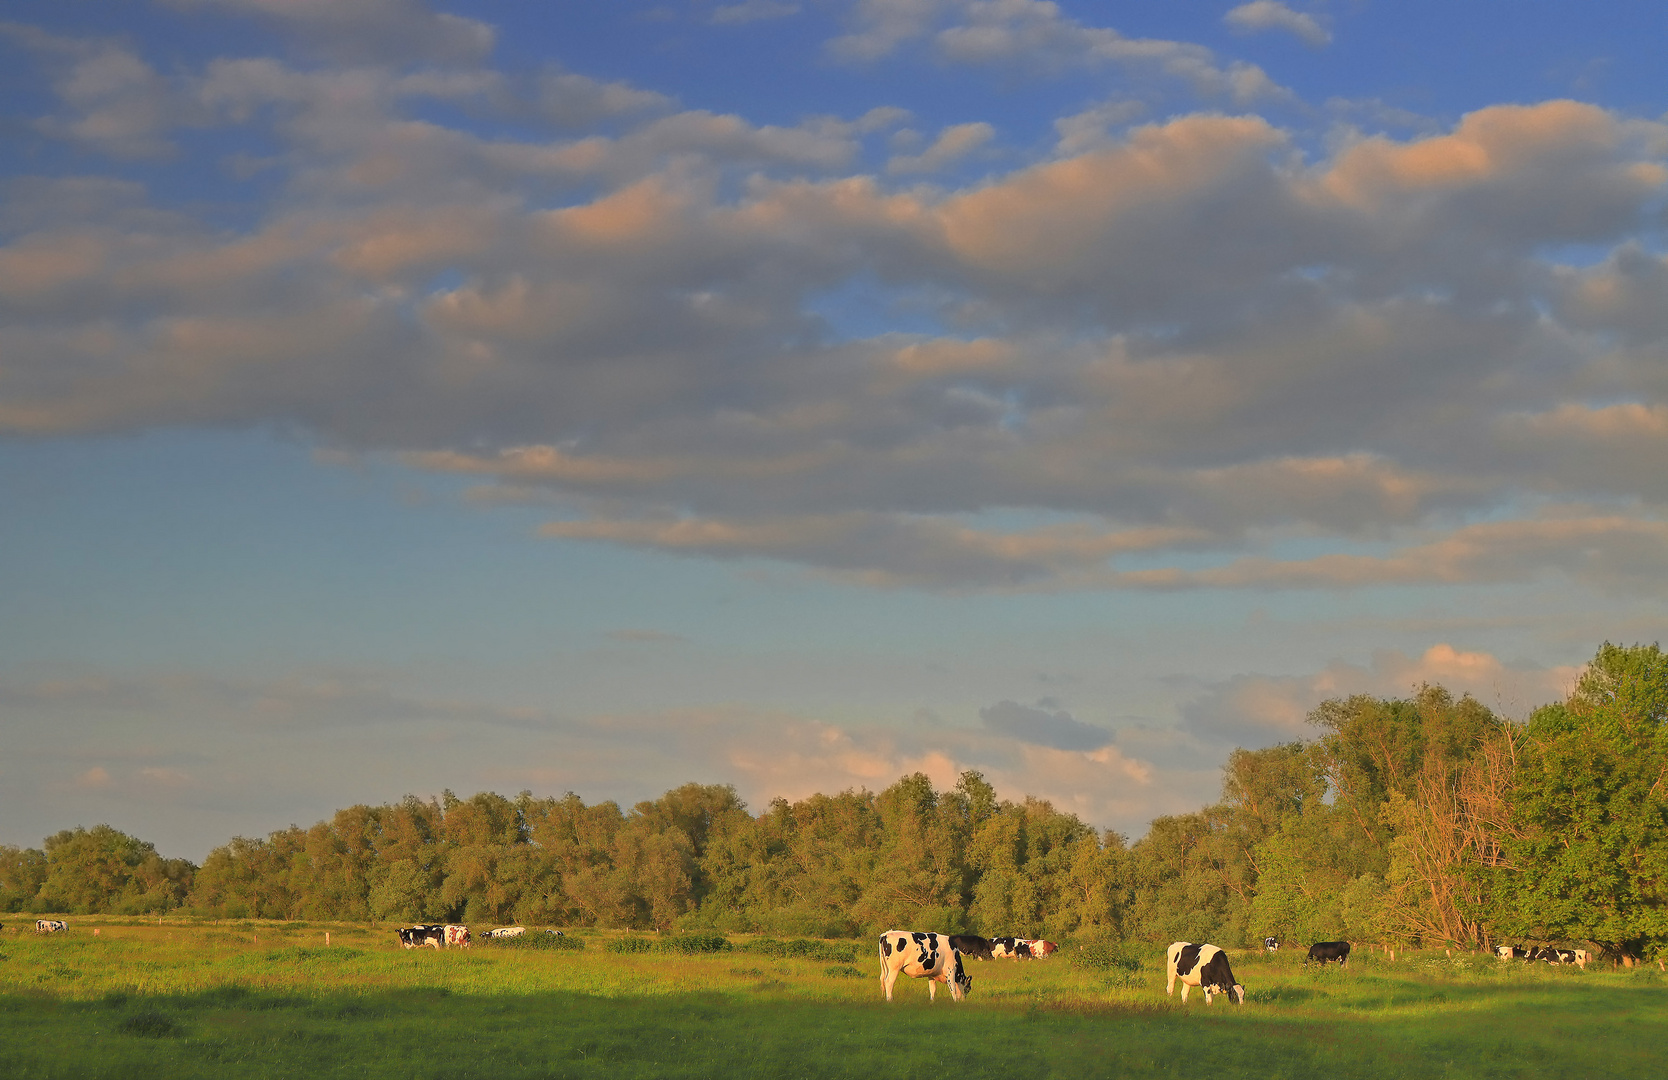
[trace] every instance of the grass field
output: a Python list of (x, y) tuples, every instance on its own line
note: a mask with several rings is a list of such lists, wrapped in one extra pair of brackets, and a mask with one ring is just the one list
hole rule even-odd
[(1245, 1007), (1165, 998), (1160, 950), (1134, 968), (1069, 948), (1047, 961), (970, 963), (974, 990), (969, 1001), (928, 1004), (925, 984), (903, 980), (890, 1007), (881, 998), (877, 964), (865, 943), (844, 963), (839, 942), (804, 956), (738, 951), (693, 955), (609, 952), (607, 935), (591, 935), (580, 951), (478, 945), (467, 951), (401, 950), (391, 929), (331, 924), (232, 924), (81, 918), (68, 933), (39, 938), (11, 919), (0, 933), (0, 1078), (388, 1077), (413, 1078), (625, 1077), (1325, 1077), (1637, 1077), (1668, 1074), (1668, 975), (1505, 964), (1479, 955), (1411, 954), (1390, 960), (1358, 955), (1348, 970), (1302, 968), (1300, 955), (1234, 955), (1235, 972), (1250, 991)]

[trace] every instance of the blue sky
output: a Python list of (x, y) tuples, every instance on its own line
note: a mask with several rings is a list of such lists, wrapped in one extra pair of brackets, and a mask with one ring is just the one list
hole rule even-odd
[(1229, 750), (1301, 737), (1319, 700), (1441, 682), (1515, 716), (1560, 695), (1601, 640), (1659, 641), (1668, 555), (1668, 270), (1663, 241), (1668, 145), (1656, 4), (879, 0), (427, 5), (419, 0), (169, 0), (121, 5), (23, 1), (0, 22), (0, 724), (0, 842), (34, 844), (56, 828), (107, 821), (184, 856), (359, 802), (482, 788), (638, 801), (687, 780), (733, 783), (750, 803), (979, 768), (1010, 798), (1032, 793), (1125, 834), (1214, 799)]

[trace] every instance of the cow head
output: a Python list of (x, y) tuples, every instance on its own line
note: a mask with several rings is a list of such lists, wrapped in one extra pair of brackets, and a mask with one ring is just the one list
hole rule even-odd
[(953, 978), (962, 998), (970, 994), (972, 986), (972, 979), (964, 970), (959, 952), (952, 951), (954, 962)]
[(1244, 985), (1235, 983), (1229, 990), (1228, 995), (1238, 1004), (1244, 1005), (1246, 991)]

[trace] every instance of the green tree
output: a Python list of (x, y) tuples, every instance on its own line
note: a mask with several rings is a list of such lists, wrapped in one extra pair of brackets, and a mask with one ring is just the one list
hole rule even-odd
[(1668, 661), (1658, 645), (1623, 647), (1605, 642), (1565, 703), (1538, 710), (1531, 718), (1511, 800), (1520, 830), (1505, 840), (1505, 858), (1512, 870), (1502, 878), (1499, 891), (1510, 914), (1503, 929), (1527, 936), (1592, 942), (1627, 957), (1657, 958), (1668, 954)]

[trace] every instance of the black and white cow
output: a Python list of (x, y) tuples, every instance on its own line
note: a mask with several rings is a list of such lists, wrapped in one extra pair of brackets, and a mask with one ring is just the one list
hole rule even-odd
[(983, 960), (993, 960), (992, 945), (990, 940), (978, 935), (951, 935), (948, 940), (951, 947), (966, 956)]
[(1508, 945), (1499, 945), (1495, 950), (1497, 957), (1504, 962), (1515, 959), (1522, 960), (1527, 960), (1529, 955), (1528, 951), (1522, 948)]
[(1178, 979), (1182, 985), (1181, 1001), (1185, 1004), (1191, 987), (1198, 987), (1203, 990), (1207, 1006), (1211, 1003), (1214, 994), (1226, 994), (1238, 1004), (1244, 1004), (1245, 988), (1235, 980), (1226, 953), (1218, 947), (1210, 944), (1197, 944), (1177, 941), (1171, 944), (1167, 951), (1167, 996), (1173, 993)]
[(1266, 952), (1276, 952), (1280, 947), (1280, 943), (1276, 937), (1267, 937), (1262, 941)]
[(1009, 937), (990, 938), (990, 945), (993, 957), (997, 958), (1018, 959), (1032, 959), (1033, 953), (1028, 939)]
[(1583, 970), (1590, 957), (1587, 950), (1575, 950), (1546, 947), (1539, 950), (1538, 959), (1553, 964), (1575, 964)]
[(522, 926), (513, 926), (490, 930), (484, 934), (484, 938), (498, 940), (516, 938), (522, 936), (526, 933), (526, 928)]
[(1346, 966), (1350, 952), (1350, 943), (1342, 941), (1316, 943), (1310, 947), (1305, 962), (1314, 961), (1324, 963), (1336, 960), (1342, 966)]
[(35, 932), (39, 934), (49, 934), (59, 932), (67, 932), (69, 926), (65, 921), (57, 920), (40, 919), (36, 921)]
[(402, 928), (397, 931), (403, 948), (409, 949), (427, 946), (438, 950), (446, 943), (445, 925), (433, 924), (420, 924), (406, 928)]
[(949, 936), (936, 933), (892, 930), (881, 935), (879, 942), (882, 982), (886, 1000), (891, 1002), (894, 984), (900, 974), (929, 980), (929, 1001), (935, 1000), (936, 985), (941, 982), (948, 984), (953, 1000), (960, 1001), (971, 991), (972, 980), (963, 969), (960, 952), (951, 946)]

